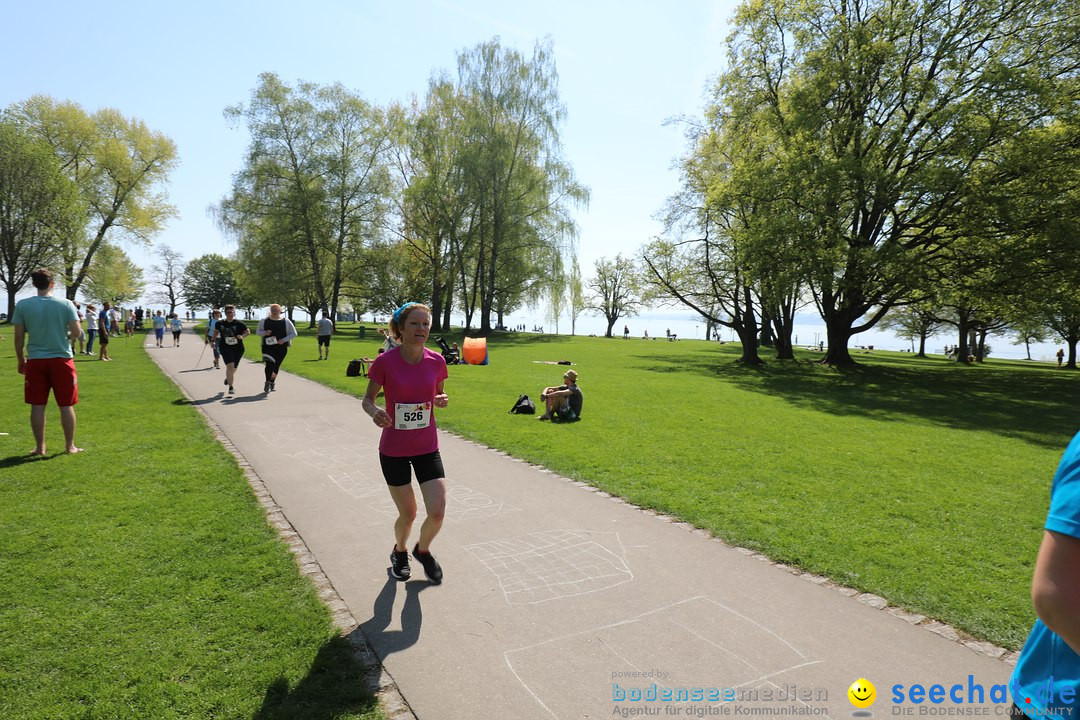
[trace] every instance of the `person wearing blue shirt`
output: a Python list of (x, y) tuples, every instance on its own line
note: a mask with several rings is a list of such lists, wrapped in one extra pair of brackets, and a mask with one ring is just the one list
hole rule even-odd
[(36, 295), (19, 301), (16, 305), (11, 320), (14, 330), (14, 340), (18, 373), (24, 375), (24, 401), (31, 406), (30, 423), (36, 446), (30, 455), (39, 457), (46, 455), (46, 408), (51, 392), (60, 410), (61, 423), (68, 453), (83, 452), (75, 444), (76, 416), (74, 407), (78, 402), (77, 374), (73, 358), (72, 340), (81, 338), (83, 331), (75, 306), (70, 300), (52, 296), (55, 286), (53, 273), (44, 267), (31, 272), (32, 284), (37, 291)]
[(169, 325), (172, 332), (174, 345), (172, 347), (180, 347), (180, 338), (182, 331), (182, 322), (177, 313), (173, 312), (169, 318)]
[(1010, 681), (1010, 688), (1014, 705), (1010, 714), (1039, 718), (1056, 717), (1063, 718), (1076, 717), (1078, 686), (1080, 682), (1080, 551), (1080, 432), (1072, 440), (1065, 451), (1053, 479), (1049, 510), (1045, 524), (1042, 542), (1036, 560), (1031, 592), (1032, 601), (1038, 618), (1024, 646)]
[(163, 340), (166, 323), (166, 319), (163, 315), (161, 310), (158, 310), (152, 319), (153, 327), (155, 335), (156, 347), (161, 348), (163, 347)]

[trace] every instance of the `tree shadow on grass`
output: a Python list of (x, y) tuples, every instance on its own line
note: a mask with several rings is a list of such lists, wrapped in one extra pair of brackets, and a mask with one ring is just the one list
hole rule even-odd
[(308, 720), (332, 720), (344, 714), (362, 714), (374, 708), (377, 704), (371, 684), (367, 680), (371, 670), (357, 651), (359, 638), (338, 635), (330, 639), (321, 647), (304, 678), (290, 689), (287, 678), (280, 677), (272, 683), (265, 693), (262, 705), (254, 716), (254, 720), (293, 720), (297, 718)]
[(646, 369), (662, 373), (677, 371), (693, 373), (732, 384), (743, 390), (765, 394), (801, 408), (843, 416), (858, 416), (880, 421), (907, 421), (915, 418), (947, 428), (989, 431), (1049, 448), (1060, 449), (1077, 430), (1074, 408), (1080, 400), (1080, 387), (1073, 376), (1050, 369), (955, 365), (939, 359), (880, 357), (851, 368), (837, 369), (809, 361), (767, 361), (759, 367), (746, 367), (732, 361), (729, 355), (699, 353), (667, 357), (642, 357)]

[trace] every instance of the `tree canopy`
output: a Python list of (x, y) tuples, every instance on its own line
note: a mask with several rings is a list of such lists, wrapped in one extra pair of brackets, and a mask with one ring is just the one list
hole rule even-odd
[[(719, 232), (731, 264), (715, 274), (718, 289), (745, 283), (757, 296), (745, 298), (772, 324), (807, 292), (827, 325), (829, 347), (825, 362), (849, 365), (848, 339), (875, 326), (893, 308), (922, 300), (963, 271), (952, 249), (964, 244), (966, 257), (993, 255), (987, 242), (1023, 231), (1015, 218), (993, 231), (980, 221), (979, 197), (1019, 174), (1000, 165), (1009, 144), (1045, 128), (1068, 111), (1075, 117), (1078, 34), (1076, 12), (1059, 0), (1017, 0), (1007, 3), (944, 3), (933, 0), (766, 0), (743, 3), (735, 17), (728, 66), (712, 88), (712, 102), (684, 165), (684, 183), (696, 198), (697, 237)], [(700, 262), (699, 253), (684, 260)]]
[(64, 171), (77, 185), (86, 213), (83, 232), (66, 236), (59, 252), (61, 272), (68, 299), (74, 299), (90, 270), (95, 255), (107, 240), (115, 244), (124, 241), (149, 244), (167, 220), (175, 215), (175, 210), (166, 200), (164, 186), (177, 161), (176, 145), (163, 134), (149, 129), (142, 121), (126, 117), (116, 110), (107, 108), (90, 113), (74, 102), (54, 100), (47, 96), (37, 95), (8, 109), (7, 115), (26, 131), (49, 144)]
[(7, 292), (7, 316), (12, 316), (16, 294), (28, 283), (33, 269), (53, 264), (58, 259), (58, 250), (66, 240), (81, 233), (85, 210), (80, 201), (77, 187), (61, 169), (59, 161), (48, 144), (32, 136), (12, 121), (0, 118), (0, 281)]

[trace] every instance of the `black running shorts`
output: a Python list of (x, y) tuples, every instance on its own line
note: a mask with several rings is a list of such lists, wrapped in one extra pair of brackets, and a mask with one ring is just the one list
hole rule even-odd
[(406, 457), (392, 457), (380, 453), (380, 462), (386, 483), (391, 486), (401, 486), (408, 485), (411, 481), (410, 465), (415, 473), (419, 484), (435, 479), (444, 478), (445, 474), (439, 450), (435, 452), (423, 455)]

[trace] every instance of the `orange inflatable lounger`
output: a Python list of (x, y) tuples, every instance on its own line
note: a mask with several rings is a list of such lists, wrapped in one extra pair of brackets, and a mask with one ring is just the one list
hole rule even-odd
[(488, 365), (488, 356), (486, 338), (473, 338), (465, 337), (462, 351), (462, 359), (464, 363), (474, 365)]

